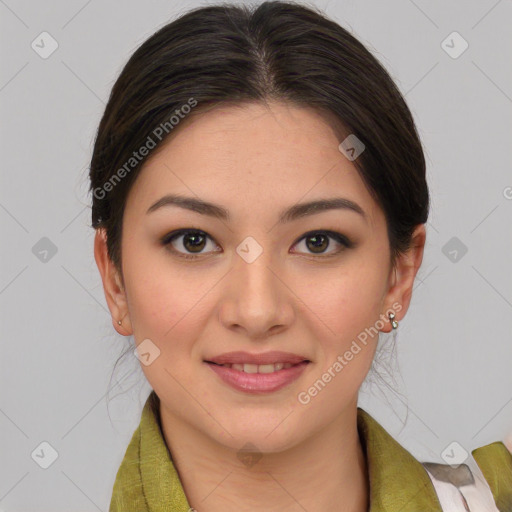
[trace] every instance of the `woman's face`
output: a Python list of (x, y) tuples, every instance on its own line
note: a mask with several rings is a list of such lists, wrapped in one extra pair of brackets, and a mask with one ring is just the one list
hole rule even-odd
[[(161, 401), (161, 415), (181, 421), (224, 446), (238, 448), (249, 440), (262, 451), (274, 452), (291, 447), (322, 430), (349, 410), (355, 411), (358, 390), (370, 367), (378, 339), (377, 330), (389, 332), (388, 311), (395, 311), (397, 321), (406, 313), (415, 270), (395, 275), (390, 266), (390, 253), (384, 214), (368, 193), (352, 162), (337, 149), (340, 142), (329, 124), (316, 111), (273, 102), (270, 109), (260, 104), (247, 104), (242, 107), (225, 106), (185, 121), (187, 125), (146, 162), (128, 197), (123, 222), (122, 249), (124, 289), (107, 297), (115, 320), (123, 317), (122, 334), (133, 334), (141, 355), (141, 368)], [(273, 351), (285, 352), (310, 361), (293, 368), (257, 367), (258, 375), (242, 373), (240, 367), (220, 369), (207, 361), (236, 350), (258, 355)], [(187, 208), (170, 203), (151, 208), (168, 194), (217, 205), (213, 207)], [(343, 198), (356, 204), (362, 213), (349, 208), (300, 208), (306, 203)], [(238, 385), (225, 382), (231, 374)], [(275, 364), (287, 357), (276, 356)], [(254, 365), (243, 368), (253, 373)]]

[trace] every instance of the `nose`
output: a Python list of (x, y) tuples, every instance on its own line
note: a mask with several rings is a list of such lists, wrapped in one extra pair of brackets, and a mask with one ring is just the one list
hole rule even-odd
[(219, 309), (219, 319), (226, 329), (239, 331), (251, 340), (265, 339), (269, 336), (286, 330), (292, 323), (294, 313), (293, 306), (293, 294), (287, 285), (285, 275), (273, 263), (270, 251), (263, 251), (254, 261), (250, 262), (236, 254), (230, 271), (227, 277), (228, 281), (225, 286)]

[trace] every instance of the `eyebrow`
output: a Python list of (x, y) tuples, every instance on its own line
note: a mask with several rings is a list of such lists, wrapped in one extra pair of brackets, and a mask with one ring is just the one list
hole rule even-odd
[[(330, 210), (338, 209), (352, 211), (357, 213), (362, 216), (365, 221), (368, 222), (367, 216), (363, 209), (356, 203), (346, 198), (329, 198), (294, 205), (280, 213), (278, 223), (283, 224), (307, 216)], [(146, 215), (163, 207), (171, 206), (175, 206), (226, 221), (231, 219), (229, 211), (219, 205), (196, 198), (171, 194), (164, 196), (147, 209)]]

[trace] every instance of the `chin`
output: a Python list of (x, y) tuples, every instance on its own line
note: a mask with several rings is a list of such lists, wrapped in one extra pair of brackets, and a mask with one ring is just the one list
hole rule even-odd
[(233, 417), (229, 423), (221, 423), (225, 430), (216, 425), (215, 430), (215, 441), (233, 450), (238, 450), (247, 445), (246, 449), (250, 450), (252, 445), (256, 451), (267, 453), (279, 453), (291, 448), (300, 442), (307, 434), (299, 429), (303, 428), (289, 421), (285, 427), (283, 420), (286, 416), (286, 414), (278, 419), (262, 418), (254, 413), (253, 415), (247, 415), (238, 422)]

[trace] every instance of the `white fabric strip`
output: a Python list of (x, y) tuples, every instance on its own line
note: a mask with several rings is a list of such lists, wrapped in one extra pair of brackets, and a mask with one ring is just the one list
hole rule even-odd
[[(460, 491), (451, 483), (438, 480), (427, 470), (427, 472), (432, 481), (443, 511), (452, 512), (468, 512), (468, 510), (465, 506)], [(470, 508), (470, 512), (473, 512)]]
[(469, 467), (475, 480), (475, 485), (463, 486), (459, 488), (469, 505), (471, 511), (473, 511), (472, 506), (476, 512), (480, 511), (485, 512), (499, 512), (495, 502), (490, 488), (482, 472), (472, 455), (469, 455), (467, 460), (465, 462)]
[[(457, 487), (450, 482), (442, 480), (437, 478), (424, 466), (433, 484), (437, 494), (443, 511), (450, 512), (500, 512), (496, 506), (491, 490), (480, 469), (474, 458), (470, 455), (464, 463), (469, 467), (474, 479), (474, 483), (463, 485)], [(452, 468), (447, 465), (446, 468)]]

